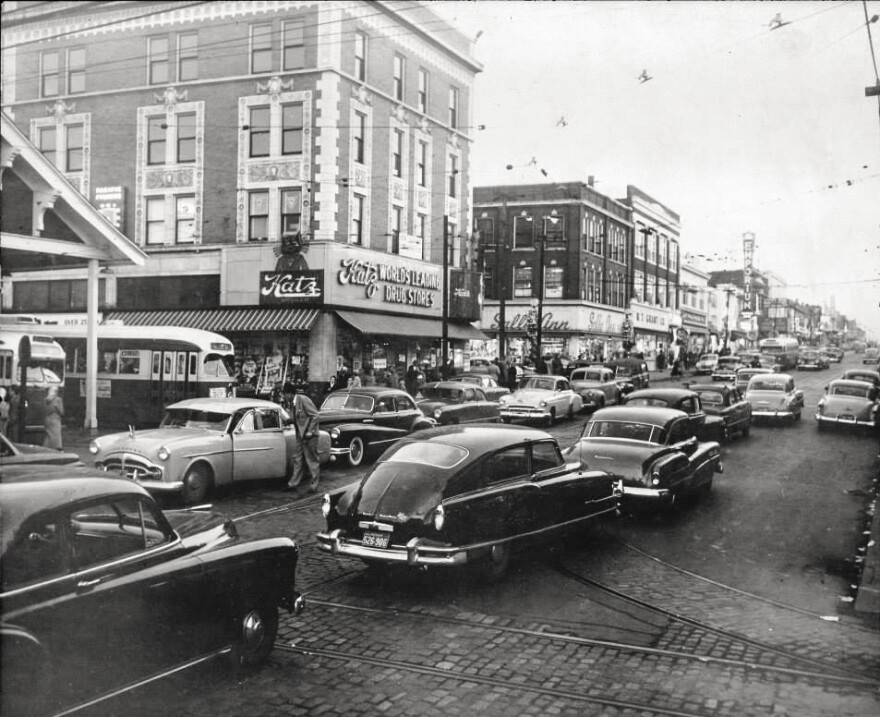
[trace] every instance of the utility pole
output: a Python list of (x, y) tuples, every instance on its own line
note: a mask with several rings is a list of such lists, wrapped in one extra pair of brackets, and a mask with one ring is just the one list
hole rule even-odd
[(442, 348), (441, 357), (442, 363), (441, 370), (441, 374), (444, 379), (447, 379), (448, 350), (448, 341), (449, 303), (448, 299), (449, 287), (449, 252), (448, 215), (443, 215), (443, 254), (442, 269), (443, 273), (442, 282), (442, 331), (441, 342)]

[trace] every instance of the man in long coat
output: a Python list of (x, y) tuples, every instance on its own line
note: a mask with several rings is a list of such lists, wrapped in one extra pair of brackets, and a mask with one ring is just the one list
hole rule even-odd
[(288, 491), (296, 488), (302, 481), (304, 477), (308, 475), (310, 492), (317, 492), (320, 476), (320, 464), (318, 456), (318, 437), (319, 431), (318, 410), (313, 402), (298, 387), (291, 410), (297, 437), (297, 448), (294, 452), (292, 473), (288, 485)]

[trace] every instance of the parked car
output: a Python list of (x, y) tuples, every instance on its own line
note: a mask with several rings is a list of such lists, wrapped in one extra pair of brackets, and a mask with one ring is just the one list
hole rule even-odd
[(752, 376), (763, 374), (775, 373), (776, 372), (772, 369), (764, 367), (758, 368), (743, 368), (737, 369), (737, 371), (734, 383), (735, 387), (742, 392), (746, 390), (748, 383)]
[(621, 485), (605, 468), (580, 473), (576, 465), (567, 465), (555, 439), (546, 432), (522, 426), (475, 425), (439, 428), (417, 433), (391, 447), (359, 482), (324, 497), (323, 510), (327, 530), (317, 535), (318, 548), (333, 555), (360, 558), (369, 565), (382, 566), (392, 564), (428, 567), (449, 567), (476, 563), (490, 580), (502, 577), (508, 567), (511, 550), (527, 542), (554, 537), (563, 531), (574, 529), (617, 509)]
[(500, 421), (500, 404), (494, 401), (490, 401), (481, 388), (468, 383), (453, 381), (430, 382), (421, 388), (422, 399), (417, 401), (417, 405), (425, 416), (432, 418), (440, 425), (455, 425), (459, 424)]
[(797, 370), (819, 370), (829, 368), (830, 365), (826, 358), (817, 350), (809, 349), (805, 349), (800, 352), (797, 368)]
[(375, 386), (336, 391), (326, 397), (319, 410), (319, 422), (322, 429), (329, 431), (331, 444), (330, 453), (334, 458), (345, 457), (351, 466), (359, 466), (365, 461), (376, 457), (395, 442), (415, 431), (435, 427), (436, 421), (432, 418), (425, 416), (408, 393), (399, 389)]
[(700, 442), (694, 432), (689, 416), (681, 410), (651, 406), (621, 406), (601, 409), (593, 413), (575, 444), (565, 452), (565, 460), (578, 460), (582, 471), (604, 470), (623, 478), (623, 507), (634, 508), (655, 505), (669, 505), (684, 494), (700, 491), (710, 492), (714, 474), (723, 472), (720, 447), (717, 442)]
[(493, 361), (487, 357), (472, 357), (469, 362), (470, 364), (469, 372), (474, 373), (488, 373), (489, 366)]
[(636, 390), (650, 387), (650, 376), (647, 364), (644, 360), (631, 357), (604, 362), (604, 366), (612, 369), (615, 373), (615, 379), (623, 395)]
[(849, 380), (866, 381), (880, 388), (880, 372), (867, 369), (856, 368), (845, 370), (841, 378)]
[(453, 377), (454, 380), (479, 386), (483, 391), (488, 399), (497, 402), (501, 396), (510, 393), (510, 389), (505, 386), (501, 386), (492, 376), (486, 373), (463, 373)]
[(833, 425), (858, 426), (876, 429), (880, 424), (880, 388), (868, 382), (840, 379), (832, 381), (825, 390), (825, 395), (819, 400), (815, 417), (819, 431)]
[(573, 368), (569, 379), (572, 389), (582, 398), (584, 410), (594, 410), (609, 405), (614, 405), (620, 403), (622, 392), (615, 378), (614, 370), (603, 366), (594, 366)]
[[(295, 428), (289, 414), (276, 403), (261, 399), (237, 398), (203, 398), (189, 399), (168, 405), (159, 428), (110, 434), (94, 439), (88, 446), (98, 468), (122, 475), (140, 484), (152, 493), (177, 493), (187, 505), (201, 503), (215, 489), (246, 481), (291, 478), (294, 452), (299, 450)], [(324, 464), (331, 459), (330, 436), (323, 430), (318, 437), (319, 461)]]
[(745, 395), (752, 408), (752, 418), (763, 418), (788, 420), (792, 423), (800, 421), (804, 403), (804, 397), (803, 392), (795, 387), (794, 379), (791, 375), (782, 373), (754, 375), (750, 380)]
[(244, 541), (232, 523), (204, 510), (161, 511), (147, 491), (136, 483), (82, 466), (5, 466), (0, 474), (0, 598), (3, 608), (0, 620), (0, 647), (3, 657), (3, 712), (9, 716), (55, 714), (73, 705), (103, 699), (199, 663), (213, 656), (230, 655), (234, 665), (253, 668), (264, 662), (275, 645), (279, 607), (298, 614), (305, 604), (294, 588), (299, 548), (287, 537)]
[(880, 349), (874, 347), (870, 347), (865, 349), (862, 359), (862, 365), (880, 365)]
[(844, 350), (838, 347), (828, 347), (826, 350), (830, 362), (835, 363), (840, 363), (845, 355)]
[(736, 376), (736, 371), (743, 366), (740, 356), (719, 356), (716, 363), (715, 368), (711, 371), (711, 376), (714, 381), (734, 381)]
[(740, 389), (728, 384), (691, 384), (689, 388), (699, 396), (703, 411), (707, 414), (707, 422), (719, 416), (723, 423), (718, 435), (720, 440), (724, 441), (736, 433), (748, 438), (750, 432), (752, 411), (751, 406), (745, 399)]
[(724, 436), (724, 420), (718, 416), (709, 417), (703, 409), (700, 397), (696, 392), (687, 387), (666, 387), (662, 388), (651, 388), (633, 392), (623, 398), (623, 405), (631, 407), (664, 407), (682, 411), (687, 414), (694, 434), (701, 440), (721, 440)]
[(565, 377), (549, 375), (535, 375), (523, 380), (516, 392), (500, 397), (501, 410), (500, 415), (503, 422), (508, 423), (514, 420), (537, 420), (548, 426), (553, 425), (557, 419), (565, 416), (571, 418), (583, 409), (583, 402), (580, 396), (572, 390), (570, 383)]
[(41, 464), (57, 465), (64, 464), (76, 464), (83, 465), (77, 453), (60, 451), (30, 444), (14, 443), (7, 438), (4, 434), (0, 433), (0, 466), (5, 466), (36, 463)]
[(694, 374), (699, 375), (711, 375), (715, 369), (719, 359), (719, 355), (715, 353), (707, 353), (701, 355), (694, 366)]

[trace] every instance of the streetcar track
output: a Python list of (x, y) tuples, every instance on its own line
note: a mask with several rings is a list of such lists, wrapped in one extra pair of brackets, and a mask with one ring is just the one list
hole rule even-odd
[[(843, 674), (833, 675), (827, 673), (828, 665), (821, 664), (822, 672), (770, 665), (764, 665), (753, 661), (702, 655), (615, 641), (598, 639), (541, 630), (495, 624), (398, 608), (385, 608), (353, 605), (324, 599), (307, 597), (307, 605), (395, 617), (405, 616), (456, 625), (544, 639), (561, 643), (611, 649), (642, 654), (753, 670), (827, 682), (839, 682), (874, 689), (880, 687), (880, 682), (867, 676), (856, 676)], [(805, 658), (784, 654), (789, 659), (800, 660)], [(753, 647), (762, 647), (756, 642)], [(738, 641), (743, 641), (738, 637), (734, 637)]]

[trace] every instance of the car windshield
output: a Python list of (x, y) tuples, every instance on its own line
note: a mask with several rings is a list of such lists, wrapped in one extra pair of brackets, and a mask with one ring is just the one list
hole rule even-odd
[(223, 412), (217, 412), (186, 408), (167, 409), (159, 428), (199, 428), (220, 431), (225, 431), (231, 414)]
[(468, 451), (459, 446), (440, 443), (420, 442), (400, 444), (396, 450), (392, 449), (382, 462), (387, 463), (413, 463), (447, 469), (451, 468), (459, 463), (467, 457)]
[(587, 427), (586, 436), (593, 438), (619, 438), (645, 442), (660, 443), (661, 428), (652, 424), (624, 421), (600, 421), (590, 421)]
[(830, 390), (831, 395), (845, 396), (863, 398), (868, 399), (870, 389), (867, 387), (844, 385), (832, 385), (831, 392)]
[(819, 354), (817, 352), (813, 351), (804, 351), (802, 354), (802, 358), (810, 359), (814, 359), (818, 358)]
[(526, 389), (535, 389), (551, 391), (555, 389), (555, 379), (543, 377), (531, 377), (522, 383), (521, 388)]
[(723, 404), (723, 397), (721, 393), (714, 391), (696, 391), (701, 400), (702, 404), (707, 405), (719, 405)]
[(462, 391), (457, 388), (438, 386), (425, 386), (420, 390), (425, 399), (455, 402), (459, 402), (462, 398)]
[(721, 366), (732, 366), (736, 365), (740, 363), (740, 359), (737, 357), (723, 357), (718, 359), (718, 364)]
[(784, 392), (786, 386), (784, 382), (762, 379), (753, 380), (749, 383), (749, 391), (775, 391)]
[(717, 361), (719, 357), (715, 354), (705, 354), (700, 357), (700, 361)]
[(327, 397), (321, 406), (321, 410), (345, 410), (368, 413), (372, 411), (373, 405), (373, 401), (372, 397), (358, 394), (342, 393), (335, 393)]

